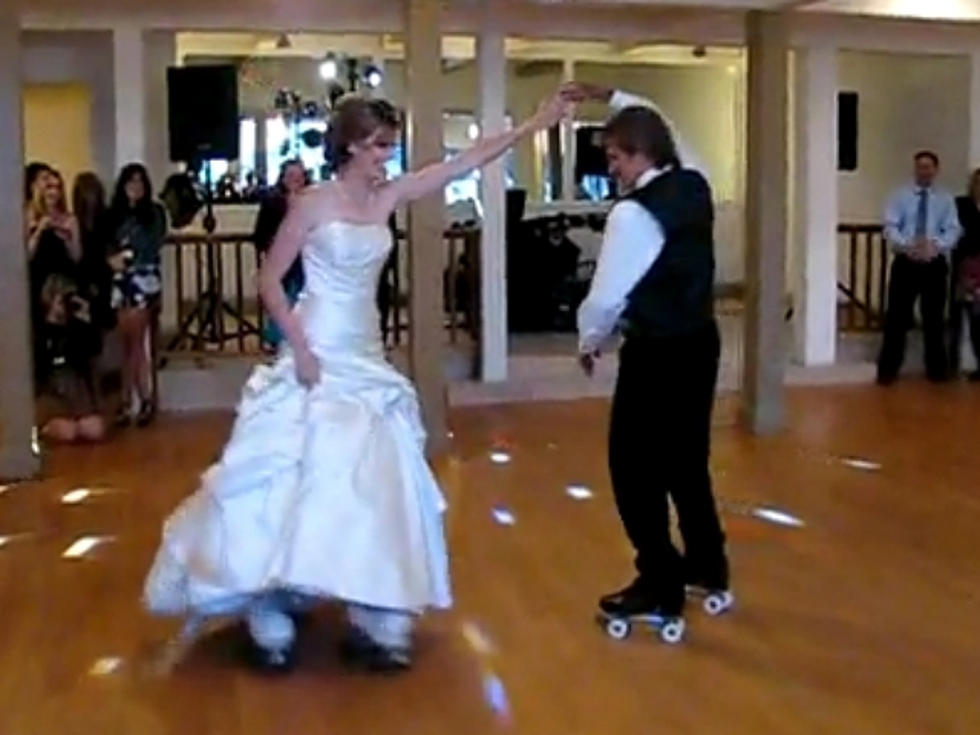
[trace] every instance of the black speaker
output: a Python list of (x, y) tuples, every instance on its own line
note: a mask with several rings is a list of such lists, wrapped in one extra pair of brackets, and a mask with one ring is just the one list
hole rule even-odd
[(858, 94), (854, 92), (838, 92), (838, 171), (856, 171), (858, 164)]
[(195, 162), (211, 159), (237, 160), (239, 156), (239, 112), (237, 68), (232, 65), (210, 65), (171, 68), (167, 69), (169, 141), (170, 157), (173, 162)]

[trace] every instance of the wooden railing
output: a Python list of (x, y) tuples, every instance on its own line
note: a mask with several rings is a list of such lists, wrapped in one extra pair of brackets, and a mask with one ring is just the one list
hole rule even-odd
[[(258, 354), (267, 348), (264, 337), (268, 318), (258, 295), (257, 276), (262, 260), (249, 233), (217, 233), (211, 236), (203, 234), (173, 234), (167, 240), (163, 255), (163, 294), (160, 318), (160, 339), (164, 352), (242, 354)], [(441, 281), (430, 286), (444, 289), (446, 322), (449, 342), (456, 343), (465, 335), (479, 344), (479, 228), (455, 227), (444, 232), (446, 255)], [(408, 251), (405, 233), (398, 231), (377, 292), (382, 321), (381, 327), (387, 346), (397, 347), (406, 340), (409, 327), (408, 310)]]
[(877, 331), (883, 328), (887, 302), (888, 277), (892, 256), (883, 235), (882, 226), (875, 224), (851, 224), (843, 223), (838, 225), (838, 271), (837, 288), (839, 296), (838, 324), (841, 331)]

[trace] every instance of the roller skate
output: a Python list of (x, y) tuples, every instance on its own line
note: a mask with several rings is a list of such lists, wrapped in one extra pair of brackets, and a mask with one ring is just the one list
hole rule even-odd
[(411, 651), (406, 648), (385, 647), (376, 642), (364, 632), (356, 628), (352, 628), (340, 646), (340, 654), (343, 661), (348, 667), (374, 673), (393, 674), (405, 671), (411, 668)]
[[(700, 600), (702, 609), (709, 615), (713, 617), (726, 613), (735, 606), (735, 596), (728, 585), (728, 562), (724, 558), (719, 564), (709, 565), (691, 563), (691, 559), (685, 559), (684, 568), (684, 576), (685, 580), (684, 589), (689, 599)], [(712, 570), (705, 574), (701, 569)]]
[(245, 621), (248, 633), (248, 644), (245, 653), (250, 664), (260, 672), (268, 674), (282, 674), (290, 672), (295, 666), (295, 647), (296, 629), (293, 620), (286, 614), (275, 607), (268, 605), (258, 605), (249, 611)]
[(734, 595), (727, 586), (711, 585), (700, 582), (688, 582), (685, 586), (685, 591), (688, 598), (701, 600), (704, 612), (712, 617), (721, 615), (729, 611), (734, 607), (735, 601)]
[(675, 610), (657, 602), (636, 583), (623, 590), (606, 596), (600, 599), (597, 621), (611, 638), (618, 640), (624, 640), (630, 636), (634, 625), (646, 625), (657, 632), (662, 642), (673, 645), (681, 642), (684, 637), (686, 624), (682, 614), (682, 605)]

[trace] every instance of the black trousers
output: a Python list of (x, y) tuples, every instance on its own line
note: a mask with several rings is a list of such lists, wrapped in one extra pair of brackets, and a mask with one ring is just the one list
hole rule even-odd
[(980, 370), (980, 308), (972, 302), (958, 301), (954, 300), (951, 305), (949, 332), (950, 330), (949, 368), (951, 373), (959, 373), (961, 365), (961, 347), (964, 322), (968, 323), (971, 344), (975, 360)]
[[(622, 348), (618, 377), (613, 401), (609, 441), (609, 463), (616, 502), (624, 527), (636, 551), (636, 563), (640, 584), (666, 608), (680, 610), (683, 604), (685, 582), (697, 582), (713, 588), (728, 588), (728, 565), (724, 549), (725, 541), (714, 502), (709, 467), (711, 417), (720, 356), (720, 340), (716, 323), (709, 327), (689, 336), (661, 338), (628, 337)], [(668, 497), (675, 506), (685, 550), (683, 559), (671, 541)]]
[(917, 299), (921, 298), (920, 310), (922, 315), (925, 349), (925, 365), (928, 376), (934, 380), (944, 379), (948, 374), (944, 329), (944, 315), (947, 297), (948, 281), (948, 265), (943, 256), (926, 263), (917, 262), (901, 255), (894, 260), (891, 271), (883, 342), (878, 363), (878, 375), (881, 380), (891, 380), (897, 376), (904, 360), (907, 333), (913, 324), (914, 306)]

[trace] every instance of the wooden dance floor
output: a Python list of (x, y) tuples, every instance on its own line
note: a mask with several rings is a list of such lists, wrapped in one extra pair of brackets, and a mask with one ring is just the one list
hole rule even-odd
[[(602, 401), (470, 409), (454, 413), (453, 455), (438, 467), (451, 504), (448, 521), (457, 605), (451, 613), (432, 615), (421, 626), (415, 670), (395, 679), (345, 673), (333, 655), (340, 621), (328, 608), (302, 632), (299, 667), (289, 678), (264, 679), (239, 664), (236, 627), (211, 629), (187, 652), (175, 645), (176, 621), (150, 619), (140, 609), (141, 584), (157, 543), (161, 522), (224, 442), (229, 416), (164, 417), (148, 431), (131, 430), (98, 449), (59, 449), (48, 460), (47, 480), (8, 488), (0, 497), (0, 583), (0, 732), (4, 735), (317, 734), (468, 735), (513, 732), (535, 735), (752, 734), (942, 735), (980, 733), (980, 568), (977, 563), (980, 532), (980, 387), (963, 384), (937, 387), (910, 382), (890, 388), (806, 389), (790, 393), (791, 428), (776, 438), (756, 440), (733, 426), (731, 404), (719, 407), (713, 467), (731, 547), (738, 610), (714, 620), (691, 606), (687, 643), (671, 649), (643, 630), (622, 643), (610, 639), (592, 622), (596, 597), (630, 578), (630, 555), (614, 510), (604, 466), (606, 404)], [(78, 559), (62, 558), (66, 549), (83, 536), (112, 537)], [(780, 511), (804, 525), (780, 525), (752, 515), (759, 506)], [(511, 462), (495, 465), (488, 456), (494, 442), (505, 446)]]

